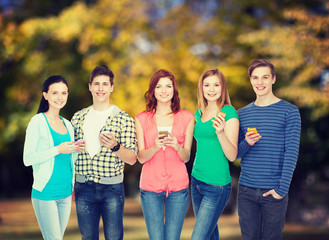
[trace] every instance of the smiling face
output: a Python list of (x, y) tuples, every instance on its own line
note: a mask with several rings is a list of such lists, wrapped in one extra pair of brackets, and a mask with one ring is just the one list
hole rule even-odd
[(251, 74), (250, 78), (251, 84), (255, 93), (256, 93), (257, 97), (263, 97), (267, 96), (272, 95), (272, 86), (275, 82), (276, 81), (276, 77), (275, 76), (273, 77), (271, 73), (271, 71), (269, 67), (256, 67)]
[(217, 76), (213, 75), (214, 76), (210, 76), (204, 79), (203, 84), (203, 94), (208, 103), (211, 102), (217, 101), (221, 96), (222, 89), (219, 78)]
[(49, 87), (48, 92), (43, 92), (43, 94), (44, 98), (48, 101), (49, 107), (49, 109), (52, 109), (59, 110), (64, 107), (67, 101), (68, 97), (68, 90), (67, 85), (61, 82), (59, 82), (57, 83), (51, 84)]
[(91, 93), (93, 98), (93, 102), (94, 104), (101, 103), (109, 103), (110, 94), (113, 92), (113, 85), (111, 85), (109, 76), (103, 75), (99, 75), (94, 78), (91, 84), (89, 84), (89, 90)]
[(154, 95), (158, 102), (164, 103), (171, 102), (172, 97), (173, 99), (174, 91), (173, 84), (171, 80), (169, 78), (165, 77), (164, 78), (160, 78), (158, 82), (154, 91)]

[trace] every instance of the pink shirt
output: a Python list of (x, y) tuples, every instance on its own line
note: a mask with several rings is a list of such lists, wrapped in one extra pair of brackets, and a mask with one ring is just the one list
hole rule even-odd
[[(140, 188), (147, 191), (158, 192), (167, 191), (165, 192), (179, 191), (188, 187), (189, 183), (189, 179), (185, 163), (180, 159), (176, 150), (171, 147), (166, 147), (164, 150), (160, 149), (150, 160), (143, 164), (140, 181)], [(144, 144), (146, 150), (155, 144), (155, 139), (158, 135), (158, 131), (155, 119), (154, 118), (153, 112), (143, 112), (136, 115), (136, 117), (142, 126), (144, 137)], [(184, 110), (179, 110), (174, 116), (174, 120), (172, 128), (172, 134), (176, 137), (179, 144), (184, 148), (185, 137), (187, 126), (194, 116), (190, 111)]]

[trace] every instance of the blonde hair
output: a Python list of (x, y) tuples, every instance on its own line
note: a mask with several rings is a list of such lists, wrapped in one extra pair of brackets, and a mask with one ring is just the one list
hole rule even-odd
[(206, 78), (211, 76), (215, 76), (218, 77), (221, 87), (221, 95), (219, 99), (217, 100), (217, 104), (219, 111), (223, 106), (230, 105), (231, 105), (231, 101), (230, 99), (226, 81), (224, 76), (222, 72), (221, 72), (217, 69), (209, 69), (204, 72), (201, 76), (198, 83), (198, 108), (203, 112), (205, 108), (208, 104), (207, 100), (204, 96), (203, 89), (203, 83)]

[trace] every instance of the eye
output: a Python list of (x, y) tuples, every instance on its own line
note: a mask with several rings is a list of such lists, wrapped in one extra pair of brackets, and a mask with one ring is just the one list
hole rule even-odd
[(157, 85), (156, 88), (159, 89), (162, 87), (159, 85)]

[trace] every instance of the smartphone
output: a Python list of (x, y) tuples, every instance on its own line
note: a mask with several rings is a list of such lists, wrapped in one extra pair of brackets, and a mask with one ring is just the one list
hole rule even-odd
[(258, 133), (256, 128), (247, 128), (248, 133), (249, 132), (254, 132), (252, 133), (257, 134)]
[(84, 139), (80, 139), (74, 143), (76, 144), (74, 145), (78, 145), (86, 143), (85, 142), (85, 140)]
[(159, 131), (159, 135), (160, 134), (165, 136), (162, 136), (158, 139), (164, 139), (162, 138), (168, 137), (168, 131)]

